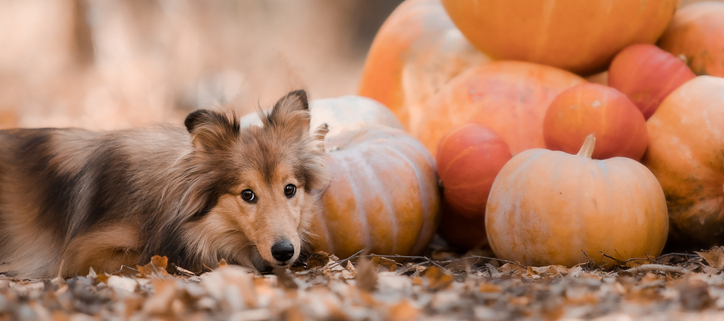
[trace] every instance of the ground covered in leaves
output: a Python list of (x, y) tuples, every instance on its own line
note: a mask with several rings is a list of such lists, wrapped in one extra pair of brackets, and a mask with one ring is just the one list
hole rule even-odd
[(531, 267), (493, 259), (485, 252), (460, 254), (438, 250), (425, 257), (395, 257), (358, 254), (344, 261), (321, 252), (311, 255), (306, 265), (287, 270), (280, 269), (269, 275), (261, 275), (245, 268), (222, 264), (215, 270), (197, 276), (178, 268), (177, 273), (166, 273), (166, 258), (156, 257), (147, 265), (113, 274), (91, 274), (68, 279), (20, 280), (0, 276), (0, 320), (121, 320), (172, 319), (195, 320), (521, 320), (587, 319), (608, 320), (724, 320), (724, 247), (698, 253), (670, 253), (655, 259), (628, 260), (611, 267), (598, 266), (592, 262), (570, 268), (559, 266)]

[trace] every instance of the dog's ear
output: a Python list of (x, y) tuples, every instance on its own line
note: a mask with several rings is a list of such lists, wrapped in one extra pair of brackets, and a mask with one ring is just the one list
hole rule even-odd
[(309, 129), (310, 116), (309, 111), (309, 106), (306, 92), (303, 90), (297, 90), (289, 93), (277, 101), (269, 114), (262, 118), (263, 126), (268, 127), (283, 128), (284, 130), (295, 131), (302, 133), (307, 133)]
[(190, 113), (185, 119), (184, 123), (188, 131), (191, 134), (194, 147), (201, 147), (205, 149), (224, 149), (231, 146), (232, 142), (238, 137), (240, 130), (240, 126), (237, 118), (234, 114), (229, 116), (214, 111), (201, 109)]

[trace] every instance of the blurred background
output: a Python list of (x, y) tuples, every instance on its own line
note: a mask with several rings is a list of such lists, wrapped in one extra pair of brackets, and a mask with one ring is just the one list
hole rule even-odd
[[(0, 127), (78, 126), (93, 129), (116, 129), (162, 122), (181, 122), (186, 114), (195, 108), (221, 106), (235, 109), (241, 114), (254, 111), (257, 106), (267, 107), (289, 90), (306, 88), (312, 99), (335, 97), (355, 93), (367, 50), (378, 28), (401, 0), (30, 0), (0, 0)], [(683, 0), (684, 5), (698, 0)]]
[(0, 0), (0, 128), (14, 127), (77, 126), (92, 129), (114, 129), (164, 122), (181, 122), (187, 113), (196, 108), (221, 106), (235, 109), (241, 114), (254, 111), (257, 106), (267, 107), (288, 91), (300, 88), (308, 89), (311, 99), (334, 97), (355, 93), (367, 50), (378, 28), (401, 0), (115, 0)]

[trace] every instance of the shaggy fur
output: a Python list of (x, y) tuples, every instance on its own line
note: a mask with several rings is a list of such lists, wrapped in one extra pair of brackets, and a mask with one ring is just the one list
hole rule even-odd
[[(27, 278), (36, 277), (68, 276), (87, 273), (90, 267), (99, 272), (116, 271), (123, 265), (134, 265), (148, 262), (153, 255), (164, 255), (177, 265), (193, 271), (216, 266), (220, 259), (261, 270), (272, 266), (289, 264), (297, 259), (304, 242), (304, 236), (315, 210), (319, 190), (328, 183), (323, 166), (324, 151), (320, 143), (326, 133), (326, 125), (321, 126), (314, 135), (310, 135), (308, 104), (305, 91), (294, 91), (280, 99), (269, 114), (262, 114), (263, 125), (241, 129), (236, 116), (205, 110), (194, 111), (185, 120), (186, 129), (166, 126), (107, 132), (94, 132), (78, 129), (14, 129), (0, 132), (0, 271)], [(294, 257), (286, 262), (277, 262), (271, 253), (271, 247), (280, 240), (289, 240), (294, 246)], [(248, 189), (255, 194), (255, 203), (245, 202), (239, 194)], [(290, 197), (285, 194), (285, 187), (290, 184), (297, 186), (297, 193)]]

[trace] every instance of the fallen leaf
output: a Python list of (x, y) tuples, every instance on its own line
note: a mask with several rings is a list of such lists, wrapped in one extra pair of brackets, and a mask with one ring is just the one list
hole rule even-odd
[(707, 251), (703, 252), (695, 252), (705, 260), (708, 265), (720, 271), (724, 269), (724, 246), (718, 247), (716, 246), (711, 249)]
[(173, 301), (176, 297), (176, 280), (171, 278), (167, 279), (156, 279), (152, 282), (155, 292), (143, 305), (143, 311), (148, 314), (153, 315), (170, 315), (172, 311), (172, 305)]
[(151, 275), (160, 276), (164, 276), (164, 277), (169, 275), (166, 270), (168, 262), (168, 257), (155, 255), (151, 259), (149, 263), (143, 266), (137, 266), (138, 273), (143, 277)]
[(387, 258), (379, 257), (373, 257), (371, 260), (374, 265), (378, 267), (383, 268), (390, 272), (392, 272), (396, 271), (399, 265), (396, 261)]
[(680, 293), (682, 307), (686, 310), (691, 311), (699, 311), (711, 306), (714, 301), (709, 294), (707, 283), (701, 280), (688, 278), (686, 279), (677, 287)]
[(273, 272), (277, 277), (277, 281), (280, 286), (285, 289), (292, 290), (297, 290), (298, 286), (290, 272), (284, 267), (278, 266), (274, 268)]
[(138, 282), (133, 279), (128, 277), (114, 276), (109, 276), (107, 282), (108, 286), (113, 289), (117, 291), (124, 291), (128, 293), (134, 293), (138, 287)]
[(398, 303), (391, 306), (389, 310), (389, 320), (396, 321), (418, 320), (419, 316), (419, 309), (414, 307), (408, 300), (403, 300)]
[(495, 284), (485, 282), (481, 284), (479, 288), (479, 292), (488, 293), (496, 293), (501, 291), (501, 287)]
[(312, 254), (307, 261), (306, 266), (309, 269), (326, 266), (330, 261), (330, 256), (327, 252), (319, 251)]
[(356, 287), (363, 291), (371, 292), (375, 290), (378, 281), (377, 270), (376, 265), (369, 260), (365, 258), (359, 258), (357, 265), (357, 270)]
[(105, 273), (104, 273), (97, 276), (97, 279), (99, 283), (107, 283), (109, 278), (109, 275)]
[(434, 266), (427, 269), (424, 274), (428, 281), (428, 288), (433, 291), (439, 290), (443, 289), (447, 287), (452, 283), (454, 279), (452, 275), (446, 273), (438, 267)]

